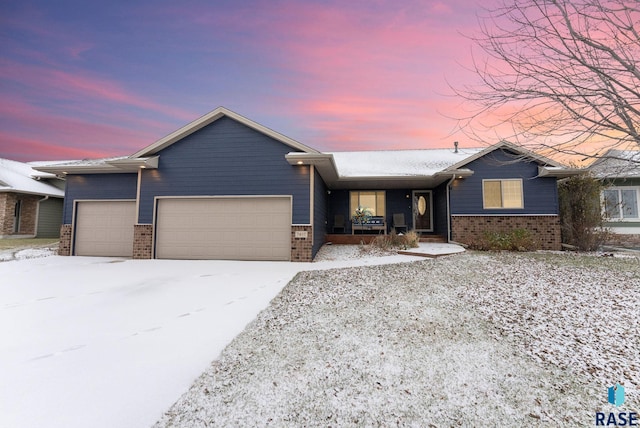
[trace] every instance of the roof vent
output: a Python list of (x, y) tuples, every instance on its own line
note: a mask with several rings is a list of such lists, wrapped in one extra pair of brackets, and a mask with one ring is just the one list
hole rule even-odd
[(458, 141), (454, 141), (454, 153), (458, 153), (458, 143), (459, 145)]

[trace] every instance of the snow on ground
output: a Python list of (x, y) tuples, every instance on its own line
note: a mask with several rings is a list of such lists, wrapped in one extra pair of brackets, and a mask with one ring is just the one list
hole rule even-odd
[(299, 271), (419, 260), (408, 256), (367, 257), (316, 263), (142, 260), (76, 257), (32, 257), (50, 255), (49, 251), (41, 249), (4, 251), (0, 266), (0, 427), (143, 427), (152, 425), (209, 365), (229, 342), (262, 310)]
[[(130, 260), (111, 258), (57, 257), (29, 258), (51, 253), (21, 250), (0, 265), (0, 426), (95, 427), (145, 427), (161, 419), (158, 426), (214, 426), (383, 425), (422, 426), (479, 425), (592, 425), (595, 411), (637, 411), (640, 407), (640, 311), (640, 263), (637, 258), (582, 256), (563, 254), (507, 254), (471, 253), (435, 259), (381, 253), (370, 246), (325, 246), (316, 263)], [(606, 388), (617, 381), (625, 385), (628, 397), (621, 409), (606, 404)]]
[(38, 258), (51, 256), (57, 254), (57, 245), (51, 245), (53, 246), (48, 246), (33, 248), (18, 248), (0, 251), (0, 262), (4, 262), (14, 260), (20, 260)]
[[(549, 254), (512, 254), (468, 253), (461, 255), (411, 263), (302, 273), (234, 340), (158, 423), (157, 427), (244, 426), (535, 426), (591, 426), (597, 411), (640, 411), (640, 326), (640, 269), (637, 259)], [(617, 408), (607, 404), (607, 387), (619, 381), (627, 391), (624, 407)]]

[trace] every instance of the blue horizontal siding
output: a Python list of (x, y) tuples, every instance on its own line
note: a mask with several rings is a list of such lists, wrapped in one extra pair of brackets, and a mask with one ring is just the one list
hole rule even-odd
[(324, 243), (327, 224), (327, 188), (319, 173), (314, 168), (314, 210), (313, 239), (312, 257), (315, 257), (318, 251)]
[[(526, 162), (515, 155), (500, 150), (496, 150), (464, 166), (474, 171), (472, 177), (456, 180), (451, 187), (450, 197), (451, 215), (525, 215), (558, 214), (557, 178), (549, 177), (535, 178), (538, 174), (538, 164), (534, 162)], [(522, 179), (523, 185), (524, 209), (483, 209), (483, 200), (482, 181), (486, 179), (518, 179)]]
[(166, 148), (160, 152), (158, 170), (143, 170), (141, 185), (139, 223), (152, 223), (154, 198), (158, 196), (208, 196), (231, 195), (293, 195), (293, 224), (310, 224), (310, 187), (309, 166), (292, 166), (285, 160), (285, 155), (294, 150), (288, 146), (227, 117), (223, 117)]
[(96, 174), (68, 175), (66, 179), (63, 219), (63, 224), (71, 224), (73, 215), (73, 204), (75, 200), (90, 199), (94, 200), (103, 199), (136, 199), (137, 187), (137, 174), (127, 174)]
[(433, 209), (434, 217), (433, 221), (434, 227), (434, 234), (448, 237), (448, 227), (447, 202), (447, 191), (448, 179), (433, 190)]

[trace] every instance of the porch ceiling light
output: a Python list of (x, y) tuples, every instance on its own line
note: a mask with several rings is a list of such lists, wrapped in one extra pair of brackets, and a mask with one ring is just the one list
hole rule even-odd
[(303, 165), (303, 161), (300, 160), (298, 161), (297, 162), (298, 165)]

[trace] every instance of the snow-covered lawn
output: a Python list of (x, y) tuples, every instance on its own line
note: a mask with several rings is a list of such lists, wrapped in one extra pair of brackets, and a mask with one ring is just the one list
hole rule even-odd
[(0, 251), (0, 427), (150, 427), (210, 364), (222, 350), (279, 292), (301, 270), (418, 260), (414, 257), (400, 256), (357, 258), (319, 263), (129, 260), (109, 258), (59, 257), (46, 249)]
[[(466, 254), (411, 263), (300, 273), (223, 352), (158, 423), (157, 427), (313, 426), (594, 426), (596, 411), (640, 412), (640, 266), (638, 258), (615, 258), (544, 253), (528, 254)], [(607, 404), (606, 388), (618, 381), (626, 387), (626, 402), (620, 409)]]

